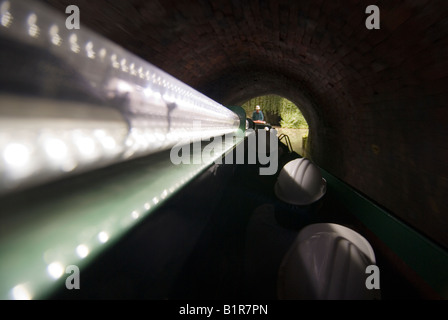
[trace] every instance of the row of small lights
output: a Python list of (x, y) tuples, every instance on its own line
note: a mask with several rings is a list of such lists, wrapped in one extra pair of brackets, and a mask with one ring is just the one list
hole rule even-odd
[[(141, 79), (144, 79), (169, 90), (187, 99), (193, 96), (192, 92), (170, 83), (154, 72), (153, 74), (148, 70), (145, 71), (142, 67), (137, 68), (133, 62), (129, 66), (126, 58), (119, 59), (117, 54), (111, 54), (110, 58), (110, 62), (113, 68)], [(0, 6), (0, 22), (3, 27), (10, 28), (13, 23), (14, 18), (10, 10), (11, 8), (10, 0), (2, 2)], [(28, 35), (33, 38), (38, 38), (41, 34), (41, 29), (37, 24), (38, 18), (36, 13), (32, 12), (27, 16)], [(88, 58), (93, 60), (99, 57), (101, 61), (105, 61), (107, 55), (107, 51), (104, 47), (98, 50), (98, 55), (94, 50), (94, 45), (92, 41), (87, 41), (84, 48), (85, 53)], [(56, 24), (52, 24), (49, 29), (50, 42), (57, 47), (61, 47), (64, 41), (59, 33), (60, 29)], [(72, 52), (77, 53), (81, 53), (81, 47), (78, 43), (78, 37), (76, 33), (71, 33), (68, 39), (68, 43)], [(199, 95), (195, 95), (195, 100), (217, 112), (222, 114), (222, 110), (212, 103), (207, 97)]]
[[(185, 132), (172, 132), (167, 135), (154, 133), (151, 129), (144, 127), (130, 131), (125, 146), (129, 148), (124, 155), (125, 160), (137, 153), (143, 153), (148, 151), (148, 145), (155, 146), (154, 150), (160, 149), (173, 144), (179, 138), (185, 136)], [(186, 105), (194, 108), (198, 105), (192, 101), (193, 93), (176, 85), (169, 83), (158, 74), (143, 71), (143, 67), (135, 68), (135, 63), (128, 66), (125, 58), (119, 60), (116, 54), (111, 54), (111, 62), (113, 67), (122, 71), (142, 78), (164, 87), (170, 89), (175, 97), (182, 96)], [(25, 144), (11, 143), (4, 148), (3, 157), (7, 164), (11, 164), (12, 168), (23, 169), (30, 154), (30, 150)], [(111, 147), (116, 147), (115, 154), (120, 153), (119, 145), (112, 135), (108, 135), (98, 143), (94, 142), (91, 138), (84, 137), (85, 147), (76, 142), (80, 139), (74, 141), (81, 154), (85, 154), (87, 158), (93, 156), (95, 152), (95, 146), (103, 146), (110, 155)], [(51, 159), (57, 158), (61, 161), (65, 159), (64, 155), (70, 151), (66, 144), (58, 138), (52, 138), (44, 145), (44, 151), (58, 150), (55, 154), (48, 154)], [(10, 28), (13, 24), (14, 18), (11, 12), (11, 1), (3, 1), (0, 6), (0, 22), (3, 27)], [(27, 16), (28, 35), (37, 39), (41, 34), (41, 28), (37, 25), (38, 17), (33, 11)], [(219, 109), (202, 95), (196, 95), (196, 100), (209, 108), (200, 110), (201, 115), (215, 113)], [(50, 39), (52, 44), (58, 47), (62, 45), (63, 40), (59, 33), (59, 27), (53, 23), (49, 30)], [(72, 52), (81, 53), (77, 34), (71, 33), (68, 42)], [(88, 41), (85, 46), (85, 52), (88, 58), (93, 59), (97, 57), (92, 41)], [(203, 132), (204, 136), (208, 133), (228, 133), (233, 131), (225, 126), (221, 128), (214, 127), (211, 131)], [(62, 164), (62, 171), (69, 172), (78, 166), (73, 161)], [(117, 90), (124, 87), (124, 91), (132, 89), (133, 85), (121, 80), (116, 86)], [(97, 52), (100, 59), (104, 61), (108, 51), (103, 48)], [(145, 95), (158, 94), (149, 87), (143, 91)], [(165, 93), (163, 98), (167, 100), (175, 100), (171, 94)], [(112, 152), (112, 156), (116, 155)]]
[[(153, 209), (169, 196), (185, 184), (203, 170), (202, 166), (182, 179), (171, 187), (162, 191), (159, 196), (155, 196), (151, 200), (144, 203), (141, 209), (132, 210), (122, 221), (117, 223), (122, 227), (124, 223), (129, 228), (129, 216), (131, 221), (135, 221), (144, 216), (152, 209)], [(16, 285), (10, 290), (10, 298), (14, 300), (29, 300), (33, 299), (32, 285), (32, 281), (24, 281)], [(60, 279), (65, 272), (65, 264), (59, 261), (52, 261), (46, 265), (46, 273), (49, 280), (54, 281)], [(77, 245), (74, 249), (69, 250), (69, 252), (75, 252), (78, 258), (83, 259), (87, 258), (92, 252), (88, 245), (83, 243)], [(96, 243), (103, 244), (107, 243), (113, 235), (104, 230), (101, 231), (96, 234)], [(44, 252), (43, 257), (47, 254)]]
[[(136, 67), (134, 63), (129, 64), (125, 58), (119, 59), (116, 54), (111, 54), (110, 59), (113, 68), (168, 89), (192, 103), (193, 98), (202, 104), (207, 106), (206, 113), (221, 113), (218, 107), (201, 95), (195, 95), (191, 92), (168, 82), (159, 75), (146, 71), (141, 67)], [(96, 146), (101, 145), (105, 150), (109, 150), (113, 156), (118, 154), (120, 150), (116, 148), (119, 144), (117, 139), (111, 134), (101, 129), (97, 129), (93, 136), (99, 139), (99, 143), (95, 141), (88, 135), (83, 135), (83, 141), (76, 144), (79, 152), (89, 158), (94, 155)], [(3, 149), (3, 159), (18, 172), (26, 166), (31, 155), (31, 149), (24, 144), (18, 142), (14, 142), (6, 145)], [(130, 214), (131, 221), (137, 220), (148, 212), (168, 196), (198, 174), (203, 168), (199, 168), (170, 188), (166, 189), (159, 195), (144, 203), (141, 209), (132, 210)], [(50, 159), (63, 161), (70, 151), (65, 142), (58, 137), (47, 139), (43, 147)], [(32, 282), (22, 282), (11, 289), (10, 294), (11, 299), (33, 299)], [(10, 28), (15, 24), (10, 1), (3, 1), (0, 5), (0, 25), (5, 28)], [(34, 39), (42, 35), (41, 29), (38, 25), (38, 16), (32, 11), (27, 17), (27, 34)], [(64, 264), (58, 260), (47, 263), (46, 272), (51, 279), (56, 280), (61, 278), (64, 273)], [(93, 41), (88, 41), (85, 45), (84, 50), (87, 57), (93, 60), (98, 58), (102, 61), (106, 61), (107, 51), (104, 47), (95, 53)], [(54, 23), (49, 29), (50, 42), (57, 47), (61, 47), (64, 41), (60, 34), (60, 28)], [(92, 253), (92, 249), (85, 242), (68, 251), (75, 252), (79, 259), (84, 259)], [(78, 36), (72, 32), (67, 42), (72, 52), (79, 54), (82, 48), (78, 43)], [(108, 242), (113, 235), (103, 229), (96, 235), (97, 243), (104, 244)], [(76, 162), (62, 164), (61, 169), (66, 172), (71, 171), (76, 167)], [(131, 136), (136, 142), (140, 141), (139, 136), (146, 133), (131, 129)], [(171, 139), (175, 141), (177, 137), (172, 135)], [(170, 99), (169, 94), (163, 98)], [(160, 141), (167, 137), (159, 137)], [(133, 155), (132, 150), (127, 156)], [(155, 135), (150, 138), (154, 138), (159, 136)], [(128, 213), (125, 219), (129, 219)]]
[(190, 141), (201, 134), (200, 138), (206, 138), (211, 132), (217, 135), (223, 131), (219, 130), (213, 132), (213, 128), (201, 133), (200, 128), (196, 129), (193, 126), (192, 131), (188, 132), (181, 128), (175, 130), (167, 135), (154, 133), (150, 128), (142, 129), (132, 128), (127, 138), (123, 128), (115, 128), (114, 133), (110, 130), (98, 129), (90, 131), (79, 129), (61, 133), (40, 133), (42, 146), (39, 150), (43, 150), (45, 157), (37, 158), (32, 156), (36, 146), (26, 142), (28, 135), (36, 135), (31, 132), (27, 135), (16, 134), (14, 141), (0, 140), (0, 145), (3, 151), (3, 159), (7, 165), (9, 180), (20, 180), (28, 175), (41, 164), (45, 164), (48, 169), (70, 173), (81, 163), (85, 165), (96, 162), (100, 159), (112, 159), (120, 155), (123, 150), (122, 145), (125, 139), (126, 151), (123, 155), (125, 159), (139, 153), (147, 151), (150, 144), (153, 149), (162, 148), (167, 144), (171, 145), (182, 139)]

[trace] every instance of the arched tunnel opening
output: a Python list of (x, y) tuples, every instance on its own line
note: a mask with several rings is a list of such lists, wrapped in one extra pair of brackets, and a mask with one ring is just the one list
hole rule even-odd
[[(278, 299), (280, 263), (300, 230), (309, 224), (336, 223), (357, 231), (372, 245), (381, 275), (381, 299), (446, 299), (448, 295), (448, 234), (447, 99), (447, 4), (444, 0), (428, 1), (291, 1), (168, 1), (75, 1), (57, 0), (27, 1), (0, 0), (1, 90), (0, 183), (1, 251), (1, 293), (4, 298), (100, 299)], [(260, 142), (261, 132), (246, 126), (240, 107), (250, 99), (271, 94), (284, 97), (299, 107), (309, 127), (306, 152), (301, 154), (280, 143), (275, 157), (250, 159), (250, 141)], [(276, 193), (276, 184), (286, 163), (309, 158), (327, 183), (324, 197), (306, 209), (283, 203)], [(256, 213), (265, 218), (269, 210), (286, 233), (279, 236), (277, 225), (267, 231), (273, 242), (261, 237), (259, 246), (251, 249), (257, 263), (248, 269), (248, 238), (254, 222)], [(65, 273), (67, 265), (78, 265), (81, 275), (81, 290), (68, 290)], [(276, 163), (274, 174), (260, 175), (261, 169)], [(376, 16), (366, 10), (372, 3), (381, 12)], [(368, 27), (371, 18), (378, 19), (379, 28)], [(65, 9), (74, 4), (80, 15)], [(263, 126), (262, 135), (274, 132)], [(81, 27), (72, 26), (78, 17)]]
[[(279, 141), (287, 145), (290, 151), (294, 151), (303, 157), (306, 157), (306, 144), (309, 132), (309, 126), (299, 107), (288, 99), (274, 94), (270, 94), (253, 98), (240, 104), (246, 113), (246, 117), (256, 121), (263, 121), (268, 124), (276, 130)], [(258, 106), (259, 111), (256, 110)]]

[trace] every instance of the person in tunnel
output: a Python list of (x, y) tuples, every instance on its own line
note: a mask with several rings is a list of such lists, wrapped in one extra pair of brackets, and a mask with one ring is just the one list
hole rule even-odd
[(257, 121), (265, 122), (264, 121), (264, 115), (259, 105), (258, 104), (252, 114), (252, 120)]

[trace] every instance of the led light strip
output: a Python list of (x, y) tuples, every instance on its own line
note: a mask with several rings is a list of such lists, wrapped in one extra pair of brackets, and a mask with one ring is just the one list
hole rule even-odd
[[(111, 172), (106, 183), (96, 179), (95, 183), (82, 182), (84, 187), (80, 188), (68, 182), (41, 192), (36, 203), (0, 207), (11, 214), (4, 216), (0, 224), (4, 232), (0, 233), (0, 299), (22, 300), (27, 299), (46, 299), (56, 290), (65, 289), (66, 271), (68, 267), (74, 265), (80, 268), (81, 277), (89, 264), (103, 251), (119, 241), (120, 237), (129, 231), (192, 179), (203, 171), (221, 156), (208, 153), (203, 153), (203, 163), (187, 165), (174, 165), (166, 160), (166, 152), (153, 159), (144, 159), (138, 164), (122, 163), (120, 167), (108, 168)], [(221, 145), (223, 153), (227, 153), (234, 147), (234, 143), (224, 140)]]
[[(236, 114), (147, 62), (82, 26), (79, 30), (68, 30), (65, 26), (66, 16), (35, 2), (27, 0), (2, 0), (0, 4), (0, 39), (11, 40), (28, 48), (38, 49), (39, 57), (51, 61), (55, 58), (62, 63), (64, 70), (76, 70), (76, 77), (70, 78), (76, 88), (86, 87), (92, 99), (76, 97), (77, 91), (70, 92), (61, 98), (53, 93), (59, 89), (50, 90), (43, 85), (30, 97), (27, 91), (30, 79), (37, 82), (42, 80), (30, 70), (27, 78), (17, 80), (16, 71), (27, 67), (11, 64), (3, 71), (3, 84), (8, 88), (14, 86), (13, 90), (1, 89), (0, 98), (0, 193), (8, 192), (47, 181), (71, 173), (100, 167), (167, 149), (179, 143), (186, 143), (234, 132), (238, 129), (239, 120)], [(50, 77), (51, 83), (56, 84), (68, 80), (54, 72), (40, 77)], [(14, 81), (4, 80), (9, 75), (16, 77)], [(36, 56), (35, 64), (41, 63)]]

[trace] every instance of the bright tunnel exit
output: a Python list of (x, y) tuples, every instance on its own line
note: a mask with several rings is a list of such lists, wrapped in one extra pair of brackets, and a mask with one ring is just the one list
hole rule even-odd
[(305, 157), (307, 154), (306, 144), (309, 131), (309, 127), (307, 122), (299, 107), (293, 102), (282, 96), (272, 94), (270, 95), (259, 96), (246, 101), (242, 106), (246, 112), (246, 117), (253, 119), (254, 115), (257, 111), (257, 105), (259, 108), (259, 112), (263, 113), (264, 120), (277, 130), (280, 141), (285, 144), (288, 144), (288, 139), (282, 139), (282, 137), (286, 135), (288, 137), (291, 144), (292, 150)]

